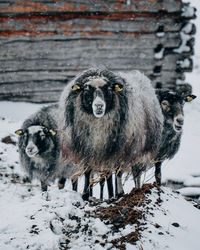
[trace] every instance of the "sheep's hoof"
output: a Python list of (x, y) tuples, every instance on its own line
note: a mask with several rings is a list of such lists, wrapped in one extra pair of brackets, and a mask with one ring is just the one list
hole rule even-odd
[(42, 192), (46, 192), (47, 190), (47, 185), (42, 185), (41, 188)]
[(156, 178), (156, 183), (160, 188), (161, 184), (161, 179), (160, 178)]
[(58, 183), (58, 187), (59, 189), (63, 189), (64, 188), (64, 184)]
[(88, 201), (89, 199), (89, 193), (84, 193), (82, 194), (82, 198), (84, 201)]
[(120, 192), (122, 193), (116, 194), (116, 199), (119, 199), (124, 196), (124, 192)]

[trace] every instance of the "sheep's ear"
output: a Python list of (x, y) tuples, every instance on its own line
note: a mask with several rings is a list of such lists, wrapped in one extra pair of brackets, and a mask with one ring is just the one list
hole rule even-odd
[(194, 100), (197, 96), (193, 95), (187, 95), (185, 98), (186, 103), (187, 102), (190, 102)]
[(57, 132), (51, 129), (49, 131), (53, 137), (54, 136), (58, 133)]
[(115, 83), (114, 88), (116, 92), (121, 92), (123, 90), (123, 86), (120, 84), (116, 84)]
[(23, 130), (19, 129), (20, 130), (15, 131), (15, 134), (20, 135), (22, 135), (24, 133)]
[(76, 91), (81, 89), (81, 88), (78, 84), (74, 84), (72, 87), (72, 91)]

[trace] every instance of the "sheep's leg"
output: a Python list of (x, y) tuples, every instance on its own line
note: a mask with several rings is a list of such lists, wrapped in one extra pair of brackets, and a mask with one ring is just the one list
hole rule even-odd
[(100, 182), (100, 200), (103, 200), (103, 195), (105, 182), (105, 178), (103, 178)]
[(63, 189), (65, 185), (66, 179), (67, 178), (61, 177), (58, 182), (58, 187), (59, 189)]
[(108, 193), (109, 199), (110, 199), (114, 197), (113, 187), (112, 174), (107, 178), (107, 181)]
[[(114, 197), (113, 186), (112, 177), (112, 173), (106, 180), (107, 180), (108, 194), (109, 199), (113, 198)], [(100, 199), (103, 200), (103, 196), (105, 181), (105, 178), (103, 178), (100, 182)]]
[(72, 183), (72, 190), (77, 192), (78, 180), (73, 180), (71, 181)]
[(43, 192), (46, 191), (47, 191), (47, 184), (45, 182), (41, 181), (41, 188)]
[(138, 176), (134, 177), (135, 187), (137, 188), (141, 188), (141, 175), (139, 174)]
[(84, 175), (85, 177), (84, 190), (82, 196), (83, 200), (87, 200), (89, 199), (90, 191), (90, 186), (89, 188), (90, 184), (90, 178), (91, 170), (88, 171), (84, 173), (86, 174)]
[(92, 198), (93, 194), (93, 184), (90, 184), (89, 187), (89, 196), (91, 196)]
[(162, 162), (159, 162), (155, 163), (155, 176), (156, 182), (160, 187), (161, 185), (161, 168)]
[(115, 182), (115, 195), (117, 199), (123, 196), (124, 194), (124, 192), (122, 184), (122, 172), (118, 172), (116, 175)]
[(137, 188), (141, 188), (141, 178), (142, 170), (145, 170), (146, 168), (147, 167), (140, 165), (142, 164), (136, 164), (132, 166), (132, 173), (136, 189)]
[[(92, 197), (93, 195), (93, 184), (89, 184), (89, 196)], [(90, 179), (93, 179), (93, 176), (90, 176)]]

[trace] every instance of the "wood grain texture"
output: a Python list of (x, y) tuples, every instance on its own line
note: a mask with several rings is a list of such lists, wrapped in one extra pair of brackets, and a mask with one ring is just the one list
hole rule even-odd
[[(195, 26), (191, 24), (191, 28), (185, 28), (189, 19), (194, 18), (194, 15), (189, 17), (182, 15), (184, 4), (181, 0), (107, 0), (77, 0), (62, 1), (54, 0), (33, 0), (29, 1), (21, 0), (0, 0), (0, 100), (5, 100), (39, 102), (48, 102), (57, 101), (64, 86), (78, 73), (90, 67), (104, 67), (116, 71), (127, 71), (137, 69), (145, 73), (152, 81), (154, 87), (160, 84), (164, 86), (175, 86), (177, 79), (184, 80), (184, 72), (192, 70), (193, 65), (190, 57), (193, 52), (193, 40), (192, 36), (195, 32)], [(181, 47), (181, 35), (184, 31), (189, 38), (187, 44), (191, 48), (187, 52), (175, 53), (174, 49)], [(185, 59), (190, 61), (186, 64), (180, 64)]]
[(148, 0), (150, 1), (144, 0), (129, 0), (131, 1), (123, 0), (116, 0), (118, 1), (112, 0), (70, 0), (66, 1), (62, 0), (57, 1), (51, 0), (53, 1), (47, 0), (40, 1), (34, 0), (11, 0), (7, 1), (3, 0), (5, 1), (0, 1), (0, 12), (5, 13), (28, 13), (33, 12), (31, 13), (38, 12), (61, 12), (68, 11), (72, 12), (76, 11), (85, 12), (94, 12), (98, 11), (109, 12), (115, 12), (119, 11), (124, 12), (130, 11), (139, 12), (157, 12), (160, 10), (169, 12), (173, 12), (180, 11), (183, 3), (179, 0)]

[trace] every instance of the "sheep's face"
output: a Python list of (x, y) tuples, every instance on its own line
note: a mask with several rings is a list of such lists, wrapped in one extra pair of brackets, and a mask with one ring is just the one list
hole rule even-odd
[[(109, 86), (106, 86), (106, 82), (104, 80), (100, 79), (95, 79), (88, 82), (84, 85), (83, 90), (81, 97), (82, 101), (82, 106), (83, 110), (89, 114), (93, 114), (95, 117), (99, 118), (103, 117), (106, 111), (108, 111), (107, 106), (109, 106), (112, 102), (112, 91), (108, 91)], [(107, 99), (106, 97), (106, 93), (108, 97)]]
[(157, 93), (161, 106), (162, 110), (165, 120), (166, 123), (171, 125), (176, 133), (178, 133), (182, 132), (184, 121), (184, 116), (183, 109), (185, 102), (187, 102), (191, 101), (197, 97), (193, 95), (184, 96), (170, 90), (158, 90)]
[(114, 83), (107, 78), (103, 76), (92, 76), (85, 79), (80, 83), (74, 84), (72, 87), (72, 91), (76, 92), (80, 94), (81, 102), (81, 107), (80, 107), (82, 111), (88, 114), (93, 115), (97, 118), (101, 118), (102, 117), (106, 114), (113, 110), (115, 103), (115, 93), (118, 92), (122, 91), (122, 84), (118, 83)]
[(31, 158), (42, 153), (47, 151), (50, 147), (51, 143), (51, 137), (55, 135), (55, 133), (53, 130), (49, 130), (45, 127), (41, 126), (36, 125), (38, 126), (31, 126), (24, 130), (19, 130), (15, 133), (21, 136), (22, 136), (23, 142), (27, 156)]

